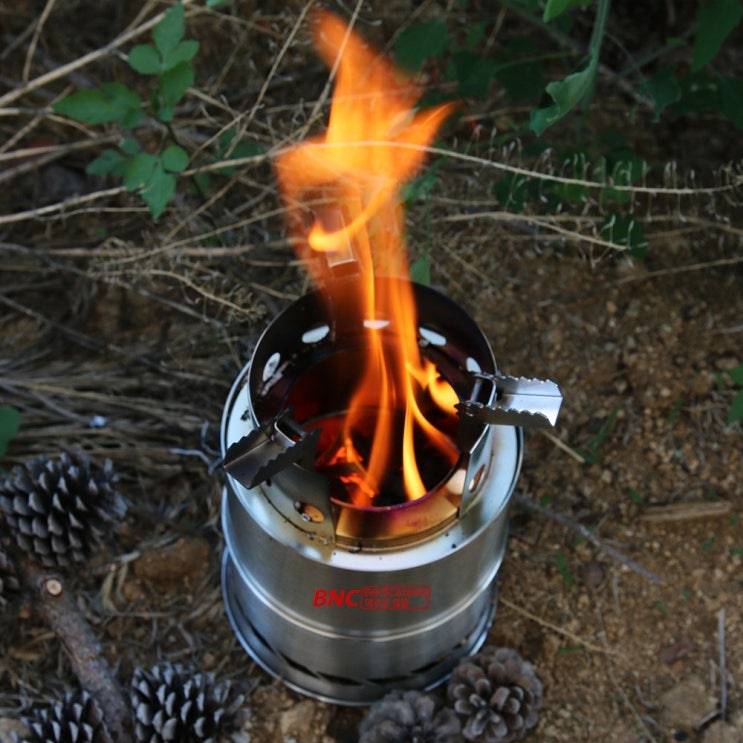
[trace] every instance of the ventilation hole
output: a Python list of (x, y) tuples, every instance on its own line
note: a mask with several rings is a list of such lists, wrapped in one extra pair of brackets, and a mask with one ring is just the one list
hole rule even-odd
[(379, 330), (384, 328), (390, 325), (390, 321), (386, 319), (367, 319), (363, 321), (364, 327), (375, 330)]
[(304, 503), (297, 501), (294, 504), (294, 508), (305, 522), (320, 523), (324, 520), (324, 516), (320, 509), (313, 505), (308, 503)]
[(275, 373), (281, 361), (281, 357), (279, 353), (275, 352), (268, 359), (264, 367), (262, 376), (263, 382), (267, 382)]
[(419, 330), (420, 335), (431, 344), (437, 346), (443, 346), (447, 344), (447, 339), (439, 333), (429, 328), (424, 327), (420, 327)]
[(322, 325), (317, 325), (310, 328), (302, 334), (301, 339), (304, 343), (309, 344), (316, 343), (324, 339), (330, 333), (330, 327), (326, 324), (320, 324)]
[(481, 368), (478, 362), (472, 357), (468, 357), (466, 360), (466, 370), (472, 373), (477, 373), (481, 372)]

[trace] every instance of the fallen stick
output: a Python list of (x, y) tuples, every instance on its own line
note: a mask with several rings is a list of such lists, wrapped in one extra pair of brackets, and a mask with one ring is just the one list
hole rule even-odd
[(69, 658), (74, 672), (82, 688), (90, 694), (98, 703), (110, 734), (117, 743), (131, 743), (129, 707), (111, 669), (102, 654), (100, 643), (73, 598), (66, 590), (60, 576), (41, 569), (27, 557), (19, 560), (19, 571), (24, 584), (33, 591), (36, 606), (64, 648)]
[(727, 722), (727, 700), (728, 696), (727, 691), (726, 655), (725, 618), (725, 608), (723, 607), (719, 610), (718, 617), (718, 633), (719, 659), (721, 683), (720, 700), (720, 717), (723, 722)]
[(641, 565), (612, 547), (586, 527), (564, 515), (558, 513), (547, 507), (537, 503), (525, 496), (517, 493), (515, 497), (516, 502), (525, 507), (577, 532), (583, 537), (617, 561), (623, 564), (643, 577), (655, 583), (664, 583), (663, 578), (645, 568)]

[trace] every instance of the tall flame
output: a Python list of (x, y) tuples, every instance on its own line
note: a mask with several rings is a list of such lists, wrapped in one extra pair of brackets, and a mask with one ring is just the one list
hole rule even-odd
[[(429, 360), (422, 357), (418, 343), (416, 305), (409, 280), (393, 285), (374, 282), (375, 274), (408, 277), (400, 188), (421, 166), (428, 145), (452, 108), (449, 104), (418, 112), (414, 111), (422, 89), (367, 46), (335, 14), (319, 12), (315, 28), (315, 45), (329, 68), (337, 64), (337, 75), (327, 131), (286, 151), (276, 161), (277, 176), (291, 216), (290, 230), (314, 280), (331, 292), (333, 271), (352, 261), (358, 266), (361, 283), (356, 313), (367, 319), (364, 330), (368, 335), (364, 366), (345, 419), (342, 432), (322, 456), (326, 466), (344, 464), (343, 478), (353, 504), (371, 506), (387, 473), (393, 449), (402, 447), (402, 471), (406, 497), (415, 500), (426, 493), (413, 439), (416, 431), (452, 465), (457, 457), (456, 446), (423, 414), (421, 399), (432, 400), (440, 409), (452, 413), (458, 396)], [(399, 341), (390, 349), (375, 318), (389, 319)], [(355, 442), (362, 431), (372, 442), (367, 457), (361, 456)], [(373, 430), (369, 433), (369, 410), (374, 410)], [(400, 441), (400, 415), (404, 422)]]

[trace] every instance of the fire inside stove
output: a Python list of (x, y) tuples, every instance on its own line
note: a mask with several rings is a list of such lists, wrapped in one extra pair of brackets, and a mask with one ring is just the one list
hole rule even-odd
[[(358, 276), (336, 280), (331, 302), (325, 292), (315, 291), (301, 298), (270, 325), (256, 347), (247, 381), (251, 416), (258, 424), (252, 434), (229, 449), (226, 468), (250, 486), (267, 481), (280, 489), (283, 478), (301, 470), (314, 484), (303, 491), (320, 493), (315, 500), (299, 497), (293, 507), (316, 526), (327, 518), (335, 525), (334, 539), (371, 546), (381, 540), (420, 536), (453, 520), (461, 505), (465, 479), (472, 493), (483, 472), (470, 472), (478, 460), (472, 453), (483, 446), (489, 429), (483, 422), (461, 416), (461, 403), (489, 405), (495, 398), (495, 365), (490, 347), (476, 324), (458, 305), (432, 289), (417, 284), (412, 289), (416, 321), (415, 348), (428, 378), (405, 377), (410, 394), (387, 396), (364, 384), (371, 376), (369, 358), (382, 348), (381, 363), (396, 355), (401, 344), (398, 324), (392, 319), (370, 321), (363, 311), (336, 312), (337, 305), (358, 294)], [(402, 279), (376, 279), (375, 290), (390, 293), (409, 287)]]
[[(320, 288), (328, 295), (334, 316), (363, 316), (364, 346), (345, 360), (356, 374), (334, 373), (325, 380), (352, 382), (347, 409), (310, 423), (321, 431), (316, 467), (341, 485), (334, 494), (358, 506), (373, 506), (420, 498), (455, 464), (458, 454), (453, 438), (457, 393), (420, 350), (414, 293), (408, 281), (394, 284), (375, 282), (376, 275), (407, 276), (400, 188), (417, 171), (438, 128), (453, 108), (447, 104), (421, 112), (413, 111), (422, 90), (369, 48), (336, 17), (326, 12), (318, 16), (315, 37), (318, 50), (331, 67), (338, 61), (337, 80), (326, 134), (301, 144), (277, 158), (276, 169), (289, 212), (294, 244)], [(352, 291), (340, 292), (338, 275), (354, 275)], [(394, 339), (384, 331), (390, 324), (394, 329)]]
[(341, 703), (368, 703), (394, 688), (422, 688), (440, 683), (459, 658), (475, 650), (484, 640), (495, 611), (496, 577), (505, 549), (508, 504), (518, 476), (522, 453), (522, 426), (552, 426), (556, 420), (562, 397), (555, 383), (500, 375), (490, 346), (479, 327), (459, 305), (433, 289), (410, 282), (403, 233), (402, 185), (418, 171), (439, 127), (454, 109), (450, 104), (416, 111), (421, 89), (363, 43), (336, 16), (322, 11), (316, 18), (315, 41), (320, 54), (337, 75), (327, 132), (283, 151), (275, 164), (287, 210), (290, 238), (316, 285), (271, 322), (232, 388), (225, 407), (221, 435), (227, 481), (222, 518), (226, 546), (223, 567), (224, 604), (241, 642), (259, 665), (302, 692)]

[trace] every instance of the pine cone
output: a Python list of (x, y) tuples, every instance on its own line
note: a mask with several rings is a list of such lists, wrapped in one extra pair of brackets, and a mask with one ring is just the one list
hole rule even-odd
[(123, 517), (125, 509), (123, 499), (115, 489), (116, 478), (113, 474), (111, 463), (107, 460), (103, 471), (92, 472), (87, 457), (82, 453), (71, 455), (64, 452), (57, 461), (46, 458), (40, 458), (13, 468), (10, 475), (0, 486), (0, 509), (4, 512), (10, 532), (21, 549), (46, 568), (65, 567), (85, 560), (96, 544), (100, 543), (112, 526)]
[(14, 565), (0, 545), (0, 611), (4, 609), (7, 603), (7, 593), (12, 590), (18, 590), (19, 586), (19, 582), (17, 576)]
[(464, 659), (456, 666), (447, 687), (447, 693), (464, 726), (462, 732), (463, 738), (488, 743), (509, 743), (523, 737), (537, 723), (543, 688), (531, 664), (527, 662), (515, 651), (509, 648), (497, 648), (487, 647), (470, 658)]
[(458, 740), (461, 726), (454, 711), (448, 708), (443, 708), (437, 699), (431, 695), (415, 691), (392, 691), (371, 707), (370, 711), (362, 721), (359, 729), (360, 735), (359, 743), (453, 743)]
[(100, 708), (93, 698), (83, 691), (78, 693), (67, 693), (62, 701), (40, 711), (35, 718), (23, 720), (32, 736), (22, 743), (112, 743), (112, 739), (105, 725)]
[(158, 743), (175, 740), (179, 743), (215, 742), (242, 722), (240, 711), (243, 696), (233, 691), (229, 682), (215, 684), (213, 674), (189, 674), (180, 666), (167, 663), (153, 668), (148, 672), (138, 667), (132, 679), (131, 703), (135, 726), (135, 740), (139, 743)]

